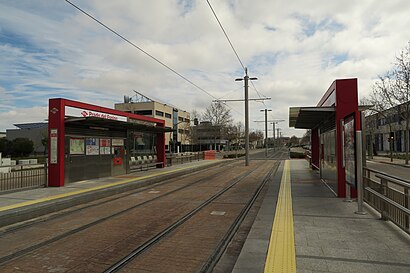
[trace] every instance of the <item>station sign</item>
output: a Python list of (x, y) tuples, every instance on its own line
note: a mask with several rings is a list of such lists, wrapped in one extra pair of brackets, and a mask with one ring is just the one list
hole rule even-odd
[(87, 109), (78, 108), (69, 106), (65, 106), (65, 114), (66, 116), (77, 117), (95, 117), (103, 119), (113, 120), (118, 121), (127, 122), (127, 117), (102, 112), (94, 111)]

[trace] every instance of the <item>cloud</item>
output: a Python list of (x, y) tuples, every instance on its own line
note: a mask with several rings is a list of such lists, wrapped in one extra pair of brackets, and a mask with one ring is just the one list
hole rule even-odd
[[(114, 103), (122, 101), (123, 95), (133, 96), (133, 89), (188, 111), (195, 109), (201, 111), (210, 104), (214, 97), (243, 98), (242, 83), (235, 82), (234, 78), (243, 77), (244, 73), (206, 2), (185, 0), (171, 1), (166, 0), (150, 1), (72, 1), (141, 48), (211, 94), (199, 90), (104, 28), (63, 1), (22, 1), (0, 1), (2, 13), (0, 20), (0, 121), (0, 132), (12, 124), (3, 121), (14, 117), (11, 110), (30, 116), (30, 109), (47, 107), (49, 97), (62, 97), (112, 107)], [(335, 78), (359, 77), (359, 95), (363, 96), (369, 93), (373, 80), (390, 68), (397, 52), (405, 46), (410, 37), (408, 33), (410, 2), (404, 0), (382, 1), (370, 0), (357, 2), (353, 0), (341, 1), (310, 0), (298, 1), (254, 1), (251, 6), (248, 1), (237, 0), (233, 1), (210, 1), (243, 62), (249, 69), (249, 74), (258, 78), (255, 84), (259, 94), (251, 86), (249, 90), (250, 97), (258, 97), (262, 94), (273, 99), (264, 103), (250, 102), (251, 119), (264, 118), (258, 110), (267, 107), (272, 109), (271, 118), (287, 119), (289, 106), (315, 105)], [(236, 121), (244, 121), (243, 103), (229, 103)], [(302, 135), (305, 131), (288, 129), (287, 121), (280, 124), (285, 135)], [(47, 111), (37, 111), (39, 120), (46, 118)], [(263, 129), (263, 124), (251, 123), (253, 128)]]

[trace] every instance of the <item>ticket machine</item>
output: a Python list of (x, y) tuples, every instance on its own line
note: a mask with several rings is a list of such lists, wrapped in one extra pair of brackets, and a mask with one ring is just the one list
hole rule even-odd
[(112, 151), (111, 172), (111, 176), (121, 175), (126, 173), (126, 162), (125, 157), (126, 159), (125, 139), (112, 139)]

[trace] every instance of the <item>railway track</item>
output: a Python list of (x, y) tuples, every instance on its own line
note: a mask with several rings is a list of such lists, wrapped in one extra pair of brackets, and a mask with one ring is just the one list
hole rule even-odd
[[(158, 234), (153, 238), (133, 251), (123, 259), (118, 262), (104, 272), (105, 273), (121, 272), (122, 267), (123, 268), (139, 255), (157, 243), (162, 239), (169, 235), (176, 229), (188, 220), (193, 217), (204, 208), (220, 197), (233, 187), (242, 181), (254, 172), (256, 172), (260, 166), (257, 168), (252, 170), (234, 179), (229, 185), (206, 200), (193, 210)], [(228, 231), (219, 242), (217, 246), (202, 267), (199, 272), (210, 272), (222, 253), (226, 247), (229, 240), (233, 236), (252, 205), (256, 199), (262, 188), (266, 183), (274, 170), (272, 168), (262, 181), (253, 195), (231, 225)]]
[[(89, 215), (93, 211), (121, 207), (107, 213), (103, 216), (99, 215), (96, 220), (83, 222), (76, 227), (64, 231), (55, 236), (47, 236), (25, 248), (21, 248), (0, 257), (0, 272), (9, 272), (14, 267), (23, 268), (29, 264), (37, 264), (42, 266), (43, 270), (37, 272), (48, 272), (59, 268), (61, 272), (103, 272), (117, 272), (123, 270), (127, 271), (128, 266), (133, 264), (136, 258), (157, 251), (152, 249), (173, 237), (177, 230), (191, 226), (194, 218), (201, 214), (208, 208), (222, 202), (224, 198), (229, 198), (229, 193), (238, 190), (240, 184), (251, 183), (252, 179), (259, 179), (258, 187), (253, 184), (252, 197), (246, 202), (241, 202), (241, 209), (229, 226), (223, 237), (219, 239), (214, 251), (202, 264), (199, 272), (210, 272), (209, 270), (218, 259), (229, 239), (235, 231), (251, 206), (253, 200), (258, 194), (272, 172), (272, 163), (257, 164), (249, 171), (236, 171), (241, 163), (237, 162), (230, 165), (183, 177), (170, 183), (165, 183), (143, 191), (137, 191), (91, 207), (84, 208), (56, 218), (2, 234), (0, 240), (21, 236), (28, 230), (34, 228), (40, 230), (39, 225), (46, 225), (51, 231), (55, 225), (63, 225), (71, 219), (79, 222), (79, 214)], [(77, 253), (73, 253), (69, 246), (76, 248), (76, 241), (78, 247), (84, 242), (86, 250), (94, 250), (99, 254), (86, 256), (80, 248)], [(137, 217), (146, 223), (135, 226), (136, 232), (132, 227), (138, 222)], [(136, 202), (124, 209), (122, 206), (130, 202)], [(61, 261), (58, 256), (66, 257), (66, 261)], [(87, 237), (96, 237), (88, 241)], [(185, 203), (179, 200), (189, 200)], [(107, 237), (101, 235), (107, 232)], [(119, 233), (124, 233), (123, 239)], [(117, 234), (110, 234), (115, 230)], [(260, 179), (261, 173), (264, 178)]]

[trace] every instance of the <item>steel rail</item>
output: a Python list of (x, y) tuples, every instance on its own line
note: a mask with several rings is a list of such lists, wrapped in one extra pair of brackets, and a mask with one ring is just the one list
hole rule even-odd
[(173, 223), (146, 242), (135, 249), (122, 259), (103, 272), (104, 273), (112, 273), (117, 272), (127, 265), (130, 262), (139, 255), (160, 241), (174, 230), (191, 218), (209, 204), (216, 199), (247, 177), (260, 168), (263, 165), (259, 165), (258, 167), (243, 174), (231, 180), (231, 184), (226, 187), (213, 195), (198, 206)]
[[(213, 178), (227, 171), (224, 169), (210, 176), (196, 180), (188, 184), (155, 197), (130, 207), (94, 221), (72, 230), (66, 232), (54, 237), (20, 250), (6, 256), (0, 257), (0, 265), (4, 264), (10, 260), (15, 259), (37, 249), (65, 238), (69, 236), (106, 221), (130, 211), (144, 205), (174, 193), (181, 190), (199, 183), (208, 181)], [(128, 193), (126, 196), (122, 196), (114, 200), (110, 200), (106, 202), (97, 204), (96, 206), (114, 201), (121, 198), (129, 195)], [(74, 212), (80, 211), (84, 208), (82, 208)], [(93, 207), (94, 206), (90, 206), (86, 208)], [(173, 180), (174, 178), (170, 179)], [(135, 192), (131, 193), (134, 194)]]
[[(187, 173), (177, 177), (173, 177), (169, 178), (165, 177), (156, 177), (160, 180), (152, 184), (148, 185), (126, 192), (116, 194), (107, 200), (102, 201), (96, 200), (88, 202), (99, 202), (93, 204), (85, 205), (79, 208), (71, 209), (66, 209), (62, 212), (57, 212), (47, 214), (43, 216), (38, 217), (33, 220), (28, 220), (21, 223), (14, 224), (10, 227), (5, 226), (0, 228), (0, 236), (3, 236), (9, 233), (14, 232), (21, 229), (30, 227), (36, 224), (45, 222), (57, 219), (86, 209), (91, 208), (111, 202), (147, 190), (147, 187), (157, 186), (167, 184), (195, 174), (198, 174), (209, 171), (209, 169), (202, 169), (191, 173)], [(224, 167), (234, 164), (234, 162), (230, 162), (226, 163), (222, 163)], [(214, 166), (220, 168), (221, 165)], [(80, 204), (75, 206), (80, 206), (84, 204)]]
[(222, 239), (213, 253), (204, 264), (199, 272), (202, 273), (211, 273), (218, 262), (242, 223), (248, 214), (249, 211), (252, 207), (256, 201), (260, 194), (262, 190), (271, 178), (272, 174), (276, 172), (280, 162), (276, 162), (275, 164), (265, 177), (262, 180), (260, 184), (253, 194), (251, 198), (246, 205), (242, 210), (230, 227), (228, 231)]

